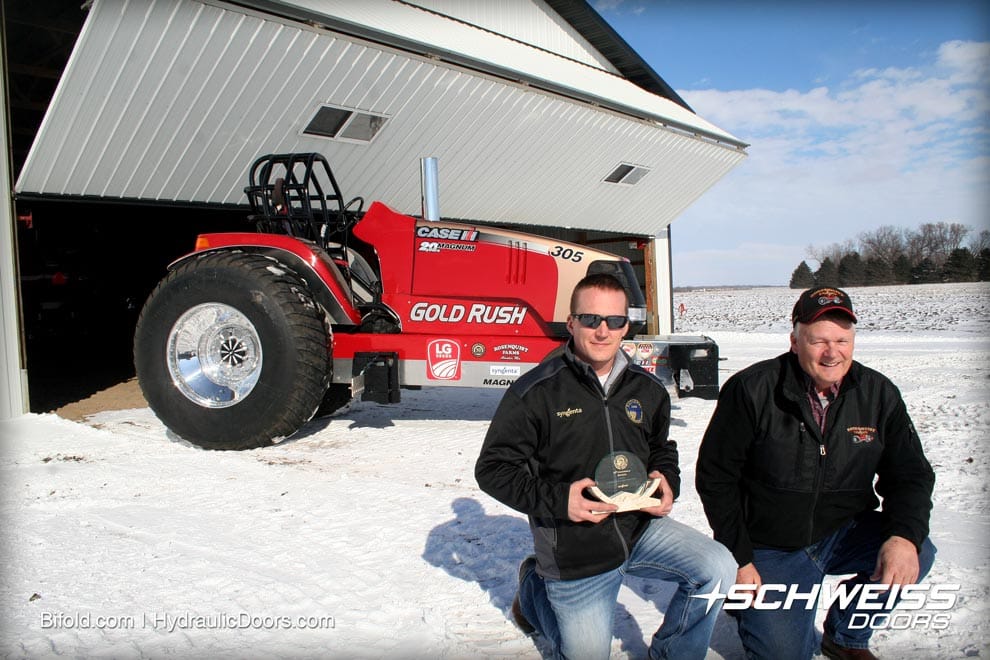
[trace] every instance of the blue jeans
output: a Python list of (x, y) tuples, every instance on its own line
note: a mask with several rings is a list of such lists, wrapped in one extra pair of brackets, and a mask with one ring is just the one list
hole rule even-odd
[[(858, 517), (818, 543), (795, 551), (755, 548), (754, 564), (764, 584), (797, 585), (796, 591), (806, 595), (828, 575), (856, 574), (842, 583), (847, 585), (847, 593), (852, 593), (851, 585), (875, 583), (868, 579), (874, 571), (880, 547), (886, 539), (883, 534), (884, 522), (880, 512), (871, 511)], [(816, 597), (807, 609), (808, 600), (798, 600), (788, 609), (760, 610), (751, 608), (733, 613), (738, 616), (738, 631), (748, 658), (782, 660), (810, 658), (818, 649), (815, 631)], [(826, 615), (824, 630), (840, 647), (868, 649), (872, 629), (860, 621), (879, 612), (889, 612), (892, 608), (864, 610), (857, 619), (861, 622), (850, 628), (858, 599), (854, 598), (843, 609), (837, 597)], [(934, 561), (936, 547), (926, 538), (919, 555), (920, 580), (928, 573)], [(769, 603), (781, 601), (785, 595), (768, 591), (763, 601)], [(886, 602), (885, 598), (870, 598), (870, 603)]]
[(633, 548), (627, 560), (617, 569), (586, 578), (571, 580), (543, 580), (531, 566), (521, 575), (519, 596), (523, 615), (552, 646), (555, 658), (608, 658), (610, 653), (614, 607), (625, 574), (674, 582), (678, 587), (667, 608), (662, 624), (653, 637), (649, 650), (650, 658), (704, 658), (720, 606), (710, 607), (707, 600), (690, 598), (694, 593), (710, 593), (720, 584), (724, 587), (734, 583), (737, 567), (735, 560), (724, 546), (690, 527), (666, 517), (653, 519)]

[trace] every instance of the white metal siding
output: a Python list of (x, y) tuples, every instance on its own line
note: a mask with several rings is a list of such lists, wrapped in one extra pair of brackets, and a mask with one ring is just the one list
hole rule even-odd
[(413, 4), (441, 13), (554, 53), (614, 73), (618, 71), (599, 53), (571, 26), (557, 15), (550, 7), (540, 0), (406, 0)]
[[(3, 197), (0, 207), (0, 302), (0, 372), (0, 421), (16, 418), (28, 411), (28, 404), (26, 372), (21, 362), (20, 327), (21, 316), (19, 308), (18, 294), (17, 251), (14, 239), (16, 235), (13, 207), (10, 196), (8, 159), (4, 158), (0, 164), (0, 193)], [(0, 130), (0, 149), (7, 153), (8, 143), (7, 130)], [(6, 98), (6, 79), (0, 75), (0, 98)], [(0, 108), (0, 119), (5, 127), (7, 123), (7, 109), (4, 103)]]
[[(96, 0), (18, 182), (17, 193), (231, 204), (243, 203), (248, 166), (259, 155), (270, 152), (319, 151), (331, 162), (345, 195), (381, 200), (404, 213), (420, 213), (419, 158), (439, 157), (440, 212), (445, 217), (656, 234), (746, 155), (744, 151), (527, 87), (301, 25), (287, 23), (231, 7), (186, 0)], [(301, 134), (316, 109), (324, 102), (388, 116), (386, 126), (371, 144), (344, 143)], [(600, 182), (621, 161), (653, 169), (638, 185), (631, 187)]]
[(363, 26), (374, 32), (390, 35), (421, 46), (428, 52), (452, 53), (474, 62), (495, 64), (509, 76), (517, 75), (520, 81), (540, 82), (566, 90), (579, 97), (588, 97), (621, 105), (635, 112), (713, 135), (732, 143), (738, 143), (737, 138), (670, 100), (649, 92), (618, 75), (534, 48), (498, 34), (445, 18), (404, 3), (390, 0), (276, 0), (279, 4), (306, 10), (317, 22), (320, 16), (350, 24)]

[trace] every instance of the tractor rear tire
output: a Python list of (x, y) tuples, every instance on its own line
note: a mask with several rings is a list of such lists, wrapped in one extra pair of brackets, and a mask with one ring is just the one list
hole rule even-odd
[(266, 446), (294, 434), (318, 410), (329, 382), (331, 343), (322, 312), (305, 284), (292, 269), (274, 259), (251, 253), (223, 251), (190, 258), (167, 275), (152, 292), (139, 317), (135, 333), (134, 356), (139, 385), (152, 410), (171, 431), (190, 443), (213, 450), (241, 450)]

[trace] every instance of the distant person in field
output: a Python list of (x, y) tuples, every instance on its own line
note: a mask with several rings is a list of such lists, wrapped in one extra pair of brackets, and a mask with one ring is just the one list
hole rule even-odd
[[(934, 475), (898, 389), (887, 377), (853, 360), (856, 318), (848, 293), (836, 288), (815, 288), (802, 292), (793, 309), (789, 352), (743, 369), (725, 382), (701, 445), (696, 468), (696, 486), (716, 539), (729, 547), (739, 565), (736, 585), (783, 585), (800, 594), (809, 594), (829, 575), (855, 574), (844, 583), (849, 593), (865, 584), (910, 585), (925, 577), (934, 562), (935, 549), (928, 537)], [(815, 628), (816, 605), (799, 599), (786, 608), (733, 610), (748, 658), (809, 659), (819, 648)], [(894, 599), (886, 593), (871, 600), (854, 599), (843, 608), (837, 600), (828, 611), (820, 644), (822, 655), (832, 659), (875, 659), (869, 648), (872, 629), (862, 623), (880, 612), (889, 612)], [(763, 590), (764, 603), (781, 603), (784, 589)], [(883, 603), (880, 609), (856, 608)]]
[(687, 310), (686, 305), (682, 302), (681, 302), (678, 307), (678, 311), (680, 318), (684, 318), (687, 314)]
[[(552, 645), (555, 658), (609, 658), (616, 600), (626, 574), (676, 583), (676, 590), (647, 651), (650, 658), (704, 659), (720, 606), (691, 596), (709, 593), (734, 579), (737, 567), (727, 549), (707, 536), (669, 517), (680, 486), (677, 445), (668, 439), (671, 401), (662, 382), (629, 360), (619, 346), (628, 328), (627, 297), (621, 283), (609, 274), (585, 276), (573, 289), (567, 326), (572, 338), (563, 349), (517, 380), (506, 392), (492, 420), (474, 472), (481, 488), (494, 498), (528, 516), (536, 553), (522, 562), (519, 573), (519, 589), (510, 611), (523, 632), (540, 634)], [(587, 490), (604, 458), (608, 467), (621, 455), (621, 465), (642, 463), (642, 476), (661, 480), (653, 496), (661, 501), (646, 508), (618, 513), (616, 505), (596, 500)]]

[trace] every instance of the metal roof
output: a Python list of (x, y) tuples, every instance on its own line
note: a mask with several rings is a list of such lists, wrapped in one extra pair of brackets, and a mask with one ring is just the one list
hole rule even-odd
[[(391, 0), (295, 0), (291, 2), (251, 2), (249, 7), (204, 0), (95, 0), (15, 188), (16, 194), (210, 204), (243, 204), (247, 169), (256, 156), (268, 152), (317, 151), (326, 154), (346, 195), (381, 200), (403, 213), (420, 214), (419, 158), (436, 156), (440, 163), (440, 209), (443, 217), (615, 231), (643, 235), (656, 235), (686, 207), (746, 156), (742, 142), (669, 99), (653, 93), (608, 70), (408, 3)], [(384, 127), (369, 143), (330, 139), (302, 133), (316, 112), (324, 104), (385, 117)], [(624, 162), (647, 172), (637, 185), (607, 183), (602, 180)]]
[(545, 0), (558, 14), (581, 33), (586, 40), (614, 66), (620, 75), (648, 91), (667, 98), (690, 110), (689, 106), (631, 46), (586, 2), (576, 2), (572, 0)]

